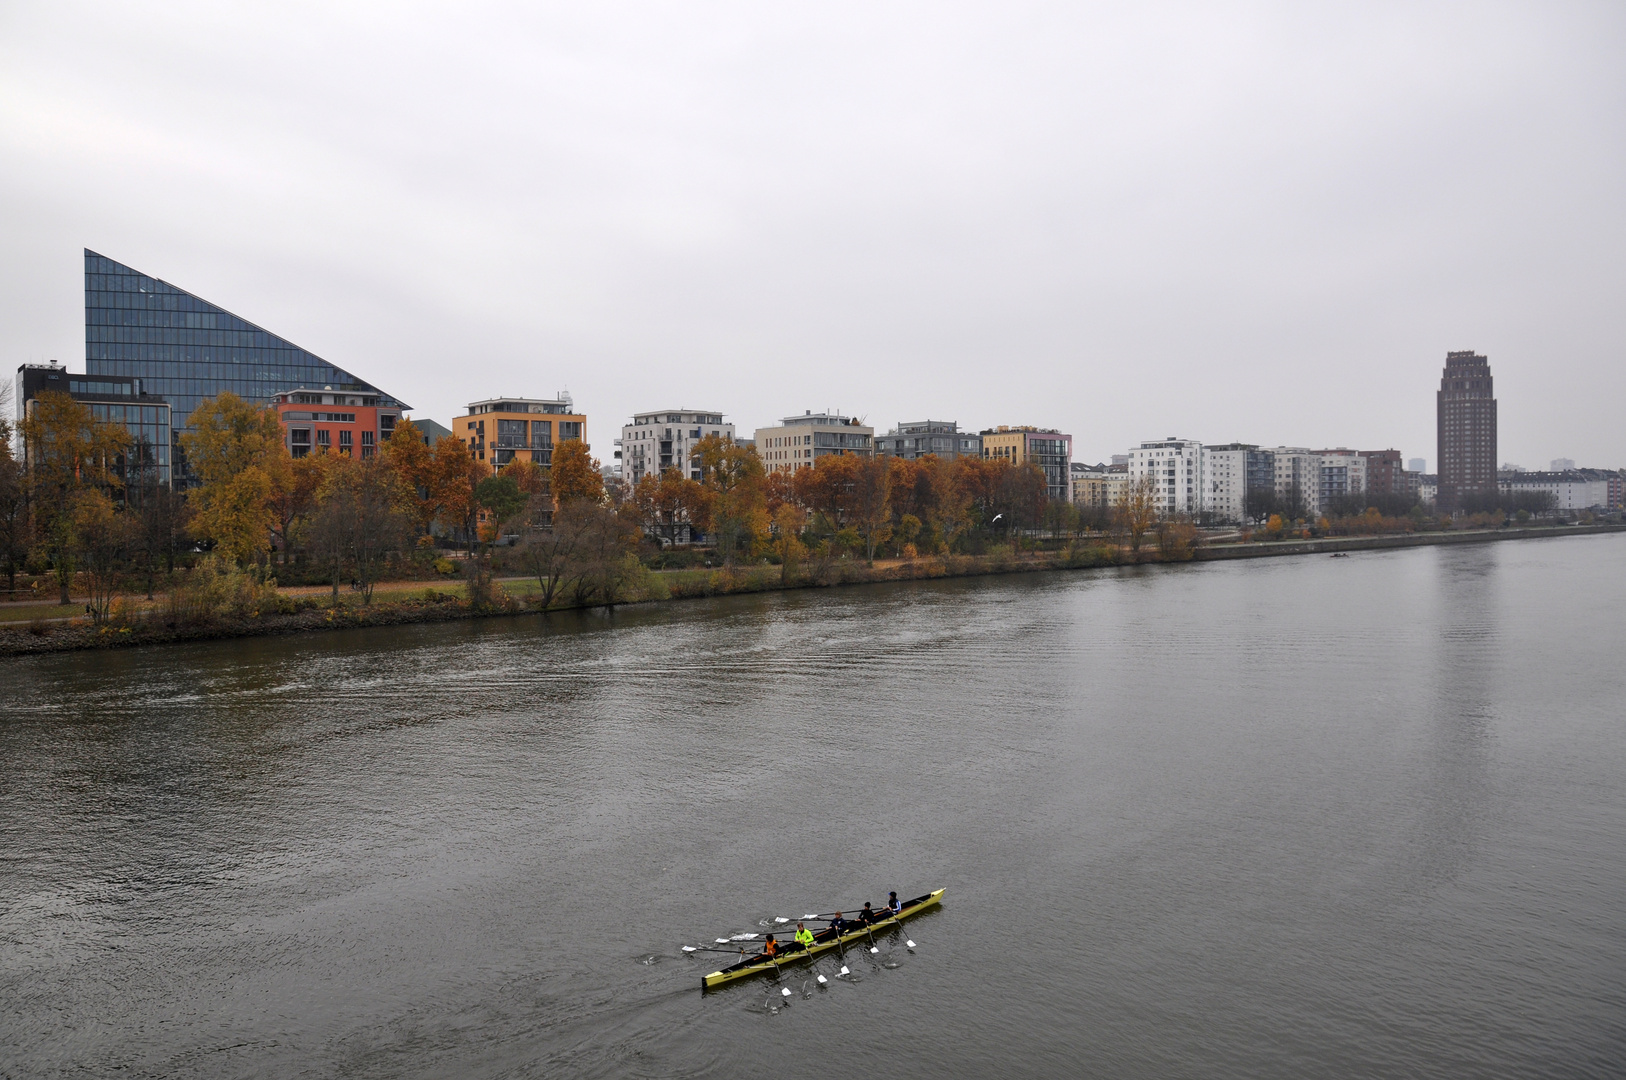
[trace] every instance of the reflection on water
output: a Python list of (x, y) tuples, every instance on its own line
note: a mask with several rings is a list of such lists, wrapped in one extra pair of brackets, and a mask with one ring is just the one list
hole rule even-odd
[[(504, 621), (25, 660), (5, 664), (0, 736), (0, 1075), (732, 1075), (771, 1069), (789, 1075), (1604, 1075), (1626, 1071), (1626, 805), (1619, 649), (1626, 540), (1607, 537), (1261, 562), (856, 588)], [(678, 947), (790, 916), (947, 886), (945, 907), (910, 925), (915, 951), (892, 940), (766, 981), (699, 993), (704, 964)]]

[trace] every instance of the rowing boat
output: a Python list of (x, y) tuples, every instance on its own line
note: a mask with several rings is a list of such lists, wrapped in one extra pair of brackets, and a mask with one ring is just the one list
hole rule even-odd
[(891, 914), (868, 925), (856, 927), (837, 936), (824, 930), (809, 947), (791, 941), (779, 947), (778, 955), (771, 959), (755, 956), (704, 976), (703, 987), (710, 988), (750, 976), (776, 971), (788, 964), (808, 959), (887, 929), (939, 903), (945, 890), (939, 890), (903, 903), (899, 913)]

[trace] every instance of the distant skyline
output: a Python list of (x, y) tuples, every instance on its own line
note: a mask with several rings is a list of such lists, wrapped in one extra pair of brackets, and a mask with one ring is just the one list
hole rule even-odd
[(1501, 459), (1536, 469), (1561, 456), (1585, 466), (1625, 466), (1626, 296), (1626, 9), (1610, 4), (1355, 5), (1332, 11), (1290, 5), (1083, 5), (553, 6), (127, 5), (66, 3), (0, 6), (0, 361), (84, 363), (82, 249), (88, 247), (217, 303), (389, 391), (443, 424), (472, 399), (569, 391), (587, 415), (594, 452), (608, 463), (621, 425), (633, 412), (673, 406), (722, 410), (743, 434), (805, 409), (838, 408), (884, 430), (901, 420), (952, 418), (968, 428), (1029, 423), (1071, 432), (1078, 460), (1097, 461), (1152, 437), (1398, 450), (1434, 464), (1434, 391), (1448, 350), (1484, 353), (1496, 372)]

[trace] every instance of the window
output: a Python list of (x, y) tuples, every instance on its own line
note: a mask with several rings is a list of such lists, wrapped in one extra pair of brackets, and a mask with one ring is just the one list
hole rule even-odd
[(331, 432), (326, 429), (318, 429), (316, 433), (317, 439), (317, 445), (325, 449), (330, 448), (331, 444)]
[(352, 449), (353, 432), (346, 430), (342, 430), (339, 434), (339, 452), (342, 454), (349, 454)]

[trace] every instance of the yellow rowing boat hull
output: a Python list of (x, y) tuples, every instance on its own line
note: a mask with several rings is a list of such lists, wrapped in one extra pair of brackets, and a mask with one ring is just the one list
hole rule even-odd
[(900, 914), (881, 920), (868, 927), (856, 929), (829, 941), (816, 942), (812, 947), (787, 954), (775, 960), (735, 966), (708, 974), (703, 979), (703, 986), (708, 988), (760, 974), (778, 971), (787, 965), (811, 958), (895, 926), (907, 919), (939, 904), (945, 890), (939, 889), (906, 906)]

